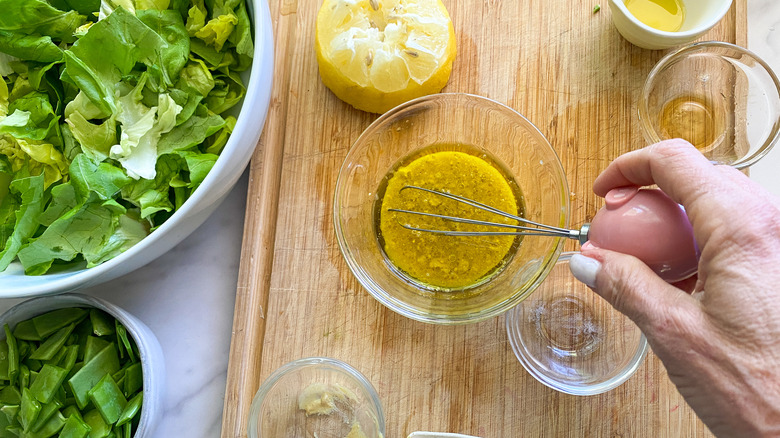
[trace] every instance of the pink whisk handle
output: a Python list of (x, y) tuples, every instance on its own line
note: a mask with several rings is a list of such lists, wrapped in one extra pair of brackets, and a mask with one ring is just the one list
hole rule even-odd
[(673, 201), (663, 192), (657, 189), (641, 189), (637, 187), (622, 187), (610, 191), (605, 198), (606, 204), (594, 217), (588, 232), (588, 239), (595, 246), (635, 256), (646, 264), (666, 281), (672, 283), (688, 278), (697, 272), (699, 251), (694, 238), (692, 226), (681, 206)]

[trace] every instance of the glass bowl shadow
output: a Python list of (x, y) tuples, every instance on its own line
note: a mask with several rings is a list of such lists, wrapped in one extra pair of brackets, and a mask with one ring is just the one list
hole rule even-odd
[(572, 253), (564, 253), (547, 278), (531, 297), (507, 313), (505, 321), (510, 344), (517, 358), (528, 372), (541, 383), (560, 392), (575, 395), (596, 395), (610, 390), (620, 385), (633, 375), (645, 359), (649, 347), (646, 338), (634, 323), (574, 277), (570, 272), (569, 263)]
[(749, 167), (767, 154), (780, 138), (780, 83), (776, 75), (764, 61), (750, 51), (732, 44), (718, 41), (708, 41), (688, 45), (667, 55), (658, 62), (648, 75), (638, 103), (638, 115), (645, 140), (650, 144), (670, 138), (682, 138), (692, 143), (713, 163), (729, 165), (739, 169)]
[[(365, 376), (351, 366), (339, 360), (323, 357), (310, 357), (296, 360), (286, 364), (275, 371), (262, 383), (251, 404), (248, 425), (248, 438), (266, 438), (316, 436), (320, 438), (344, 438), (355, 424), (359, 424), (361, 430), (366, 438), (381, 438), (385, 436), (385, 423), (384, 412), (377, 392)], [(349, 414), (337, 408), (333, 413), (321, 415), (313, 414), (308, 416), (299, 406), (299, 397), (305, 389), (314, 383), (349, 391), (354, 398)]]
[(455, 324), (480, 321), (502, 313), (524, 299), (542, 282), (561, 252), (564, 239), (555, 237), (525, 237), (503, 269), (487, 281), (460, 291), (438, 291), (421, 287), (403, 278), (386, 258), (377, 238), (375, 208), (381, 183), (388, 173), (404, 158), (432, 145), (465, 145), (498, 161), (515, 180), (524, 197), (527, 219), (553, 226), (568, 227), (569, 191), (565, 175), (558, 156), (540, 131), (522, 115), (507, 106), (486, 98), (467, 94), (454, 93), (427, 96), (410, 101), (389, 111), (372, 123), (353, 144), (340, 170), (335, 192), (334, 207), (334, 225), (340, 249), (350, 269), (362, 286), (381, 303), (397, 313), (416, 320), (430, 323)]

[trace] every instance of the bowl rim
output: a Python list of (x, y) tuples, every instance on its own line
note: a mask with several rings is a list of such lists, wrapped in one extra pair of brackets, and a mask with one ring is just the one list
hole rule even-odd
[[(635, 352), (626, 366), (614, 374), (611, 378), (599, 383), (588, 385), (573, 385), (550, 377), (537, 369), (532, 360), (523, 353), (525, 349), (522, 347), (515, 329), (520, 306), (517, 306), (505, 314), (505, 326), (509, 343), (515, 356), (529, 374), (541, 383), (550, 388), (563, 393), (580, 396), (587, 396), (600, 394), (612, 390), (627, 381), (638, 369), (643, 363), (649, 349), (649, 345), (644, 334), (640, 329), (640, 338)], [(562, 253), (555, 265), (568, 263), (574, 254), (579, 254), (578, 250)]]
[[(190, 213), (196, 213), (201, 209), (200, 202), (211, 194), (211, 188), (222, 181), (228, 180), (232, 182), (221, 188), (226, 194), (239, 178), (243, 170), (247, 166), (255, 148), (269, 111), (274, 69), (273, 30), (268, 0), (246, 0), (251, 18), (254, 48), (252, 66), (248, 71), (250, 76), (245, 95), (241, 102), (240, 112), (251, 115), (246, 117), (237, 117), (236, 125), (223, 150), (202, 183), (173, 215), (152, 232), (130, 248), (113, 258), (92, 268), (82, 268), (70, 272), (43, 275), (62, 275), (44, 284), (26, 285), (12, 288), (3, 284), (3, 272), (0, 272), (0, 298), (22, 298), (49, 295), (70, 291), (101, 283), (111, 278), (100, 278), (134, 258), (158, 241), (159, 236), (175, 234), (175, 231)], [(235, 155), (241, 164), (237, 169), (227, 168), (228, 156)], [(164, 254), (189, 235), (173, 236), (173, 245), (158, 255)], [(242, 137), (248, 136), (255, 137), (252, 131), (257, 129), (257, 137), (251, 142)], [(155, 256), (141, 262), (140, 267), (158, 258)], [(259, 79), (268, 76), (268, 83), (260, 83)], [(220, 203), (221, 199), (217, 199), (214, 204)], [(238, 134), (246, 131), (245, 136)]]
[(614, 5), (630, 22), (644, 31), (658, 37), (665, 39), (678, 41), (682, 40), (695, 38), (702, 34), (716, 25), (724, 17), (731, 7), (733, 0), (728, 0), (717, 12), (712, 14), (710, 20), (706, 21), (698, 27), (685, 31), (665, 31), (654, 28), (644, 23), (634, 16), (627, 8), (624, 0), (609, 0), (609, 3)]
[(312, 366), (326, 366), (331, 367), (355, 380), (368, 395), (370, 401), (377, 413), (376, 421), (381, 435), (385, 437), (385, 418), (383, 406), (376, 390), (369, 380), (360, 372), (349, 364), (338, 359), (327, 357), (307, 357), (294, 360), (283, 365), (274, 371), (260, 386), (254, 396), (250, 407), (247, 425), (247, 438), (259, 438), (259, 415), (262, 404), (268, 394), (280, 380), (293, 371)]
[[(780, 80), (772, 68), (759, 56), (746, 48), (731, 43), (720, 41), (701, 41), (685, 45), (667, 54), (658, 61), (647, 75), (637, 103), (637, 114), (642, 131), (648, 142), (655, 143), (662, 141), (655, 130), (649, 126), (650, 120), (648, 104), (648, 98), (651, 88), (660, 72), (691, 54), (713, 48), (733, 50), (754, 60), (769, 75), (775, 86), (775, 93), (780, 102)], [(729, 165), (737, 169), (742, 169), (752, 166), (772, 150), (775, 145), (780, 139), (780, 126), (776, 125), (763, 145), (752, 154), (748, 155)]]
[(554, 158), (553, 162), (561, 177), (562, 187), (562, 210), (564, 217), (564, 226), (568, 227), (570, 219), (570, 205), (568, 180), (560, 158), (545, 135), (531, 121), (518, 111), (508, 105), (487, 97), (468, 93), (450, 92), (452, 93), (438, 93), (422, 96), (403, 103), (386, 112), (372, 122), (351, 145), (339, 170), (334, 192), (333, 207), (333, 223), (340, 251), (350, 270), (363, 288), (384, 306), (401, 315), (421, 322), (445, 325), (468, 324), (483, 321), (506, 312), (518, 303), (520, 299), (541, 284), (555, 265), (552, 261), (557, 260), (564, 247), (564, 238), (552, 238), (558, 240), (554, 250), (545, 258), (542, 269), (526, 294), (515, 293), (512, 297), (478, 313), (474, 312), (456, 315), (425, 314), (387, 293), (380, 295), (376, 291), (385, 291), (356, 261), (344, 235), (339, 200), (345, 178), (357, 145), (362, 143), (382, 122), (411, 107), (433, 100), (462, 98), (484, 102), (499, 107), (513, 116), (518, 117), (546, 144)]
[(85, 307), (96, 308), (107, 313), (120, 322), (129, 332), (139, 350), (139, 359), (142, 367), (143, 391), (143, 399), (138, 426), (134, 433), (134, 437), (139, 438), (150, 436), (155, 430), (163, 413), (163, 405), (162, 400), (165, 393), (165, 358), (160, 344), (154, 332), (132, 313), (104, 299), (85, 294), (65, 293), (51, 297), (36, 297), (18, 303), (0, 315), (0, 326), (7, 323), (11, 329), (20, 322), (41, 314), (58, 309), (77, 307)]

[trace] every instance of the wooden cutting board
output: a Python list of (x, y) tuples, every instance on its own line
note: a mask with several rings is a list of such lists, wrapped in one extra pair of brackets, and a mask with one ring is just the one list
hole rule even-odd
[[(385, 409), (388, 438), (404, 437), (416, 430), (459, 432), (487, 438), (553, 436), (594, 437), (617, 436), (678, 437), (710, 434), (671, 384), (660, 361), (651, 354), (630, 381), (606, 394), (588, 397), (567, 396), (543, 386), (526, 373), (511, 351), (501, 316), (473, 325), (449, 327), (429, 325), (406, 319), (381, 306), (354, 280), (339, 251), (333, 228), (332, 201), (338, 170), (351, 144), (377, 116), (353, 109), (330, 93), (320, 81), (313, 47), (315, 18), (321, 0), (269, 0), (274, 27), (276, 64), (271, 110), (251, 166), (244, 239), (237, 295), (221, 437), (245, 437), (250, 402), (261, 382), (281, 365), (304, 356), (327, 356), (340, 359), (362, 371), (377, 389)], [(615, 31), (605, 0), (444, 0), (455, 25), (458, 53), (446, 92), (466, 92), (486, 96), (515, 108), (539, 128), (560, 155), (572, 193), (572, 226), (590, 220), (602, 203), (591, 191), (592, 180), (618, 155), (644, 145), (636, 115), (636, 103), (646, 75), (665, 52), (643, 50), (628, 43)], [(702, 38), (746, 44), (746, 0), (737, 0), (722, 22)], [(601, 11), (592, 12), (601, 1)]]

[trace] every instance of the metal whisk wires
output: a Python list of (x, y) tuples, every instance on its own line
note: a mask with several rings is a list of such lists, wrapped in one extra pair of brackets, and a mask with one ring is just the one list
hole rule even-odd
[(450, 236), (486, 236), (509, 235), (534, 236), (562, 237), (576, 239), (582, 244), (587, 241), (589, 224), (584, 225), (580, 230), (572, 230), (538, 223), (506, 212), (468, 198), (448, 193), (412, 185), (401, 187), (400, 191), (411, 189), (423, 191), (438, 196), (444, 197), (473, 207), (478, 209), (502, 216), (520, 222), (516, 225), (471, 219), (467, 218), (393, 208), (387, 210), (389, 211), (422, 216), (439, 218), (445, 220), (460, 223), (513, 229), (515, 231), (463, 231), (430, 229), (416, 227), (399, 222), (401, 226), (409, 230), (439, 234)]

